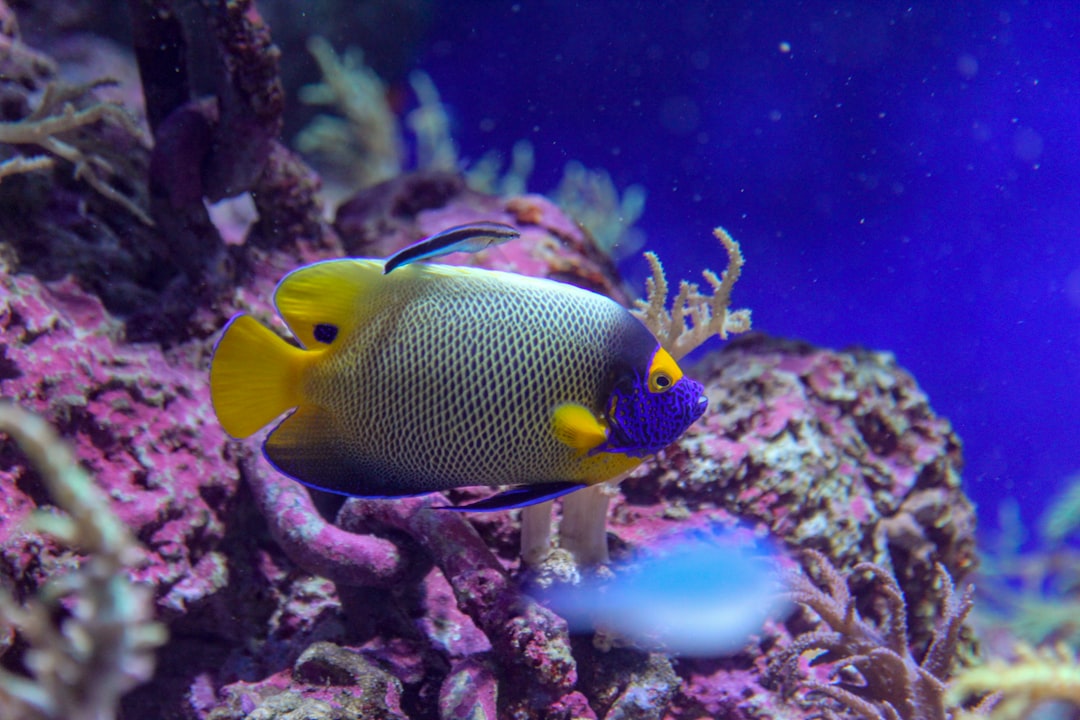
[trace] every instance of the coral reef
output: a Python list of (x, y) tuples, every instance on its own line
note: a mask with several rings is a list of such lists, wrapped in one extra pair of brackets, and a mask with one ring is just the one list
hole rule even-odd
[[(967, 600), (952, 598), (946, 577), (963, 584), (974, 568), (974, 514), (960, 487), (960, 443), (913, 380), (887, 353), (838, 352), (752, 334), (732, 341), (688, 370), (705, 383), (711, 410), (684, 437), (615, 488), (604, 488), (544, 509), (562, 514), (564, 541), (596, 551), (584, 560), (627, 559), (673, 532), (745, 525), (750, 533), (775, 535), (788, 548), (816, 549), (827, 594), (804, 584), (801, 595), (833, 630), (810, 627), (810, 618), (769, 622), (739, 650), (721, 658), (675, 658), (598, 635), (571, 636), (563, 619), (522, 589), (596, 573), (562, 550), (521, 557), (520, 546), (544, 548), (552, 526), (518, 512), (463, 515), (434, 508), (436, 497), (375, 501), (323, 496), (273, 472), (254, 443), (230, 441), (212, 417), (205, 369), (216, 331), (240, 309), (285, 332), (269, 305), (274, 284), (295, 266), (343, 254), (382, 256), (445, 227), (483, 220), (512, 224), (520, 240), (447, 260), (572, 282), (631, 304), (635, 294), (616, 273), (611, 252), (542, 195), (480, 193), (454, 169), (398, 175), (351, 195), (325, 223), (318, 178), (278, 137), (286, 98), (268, 28), (251, 1), (130, 0), (152, 146), (149, 150), (107, 112), (58, 139), (109, 159), (98, 177), (130, 199), (148, 199), (150, 226), (72, 175), (66, 162), (3, 178), (0, 203), (23, 211), (3, 214), (0, 238), (0, 396), (42, 417), (64, 437), (104, 498), (97, 519), (114, 516), (143, 549), (117, 565), (115, 545), (80, 541), (77, 554), (66, 547), (74, 535), (28, 519), (78, 513), (48, 486), (49, 476), (11, 442), (0, 444), (0, 583), (12, 597), (0, 609), (12, 629), (0, 635), (4, 668), (39, 669), (36, 632), (23, 613), (59, 582), (101, 568), (142, 602), (119, 627), (129, 664), (88, 664), (84, 657), (71, 672), (110, 672), (104, 704), (149, 674), (146, 651), (161, 638), (147, 621), (149, 607), (170, 632), (152, 679), (120, 700), (124, 717), (225, 718), (701, 718), (801, 718), (845, 710), (791, 699), (765, 681), (769, 667), (816, 647), (846, 650), (835, 662), (856, 666), (875, 654), (864, 643), (876, 632), (915, 685), (944, 677), (955, 651), (973, 647), (962, 625)], [(742, 260), (733, 239), (717, 231), (731, 261), (724, 275), (705, 274), (710, 291), (683, 283), (669, 307), (666, 280), (654, 255), (652, 281), (636, 309), (674, 355), (749, 326), (748, 312), (727, 309)], [(58, 67), (45, 53), (24, 46), (0, 2), (3, 122), (32, 124)], [(81, 596), (60, 593), (47, 618), (62, 634), (85, 617)], [(46, 714), (79, 717), (75, 709), (45, 707), (52, 679), (39, 672), (18, 692)], [(429, 100), (414, 122), (430, 129), (432, 164), (446, 144), (431, 89), (420, 85)], [(42, 115), (69, 120), (102, 103), (96, 88)], [(869, 560), (875, 582), (839, 580), (839, 572), (863, 573)], [(453, 503), (476, 497), (476, 489), (450, 492)], [(4, 146), (9, 157), (33, 148)], [(950, 623), (938, 626), (943, 601)]]
[(52, 155), (65, 160), (74, 166), (74, 177), (85, 181), (102, 196), (122, 207), (146, 224), (152, 224), (152, 220), (136, 202), (108, 183), (107, 177), (119, 175), (111, 163), (92, 149), (80, 147), (78, 139), (68, 140), (63, 138), (77, 135), (78, 131), (86, 126), (105, 121), (114, 123), (145, 148), (149, 148), (149, 141), (131, 116), (120, 105), (98, 102), (77, 110), (74, 103), (83, 99), (93, 88), (87, 87), (67, 86), (54, 81), (47, 84), (39, 104), (28, 116), (16, 122), (0, 123), (0, 143), (11, 145), (36, 145), (49, 154), (28, 157), (17, 155), (0, 162), (0, 180), (9, 175), (51, 169), (54, 165)]
[(1016, 720), (1033, 717), (1040, 706), (1052, 703), (1067, 703), (1075, 709), (1080, 709), (1080, 663), (1075, 653), (1060, 645), (1038, 649), (1022, 644), (1016, 647), (1014, 660), (995, 658), (981, 665), (962, 670), (948, 689), (949, 702), (955, 705), (972, 696), (984, 698), (980, 706), (992, 705), (992, 712), (961, 714), (957, 717), (987, 716), (992, 720)]
[(917, 649), (927, 648), (936, 615), (936, 567), (940, 562), (957, 581), (964, 581), (976, 566), (973, 508), (962, 492), (960, 480), (960, 444), (947, 421), (934, 415), (923, 392), (890, 354), (859, 351), (832, 353), (803, 344), (769, 339), (751, 334), (731, 341), (721, 352), (704, 358), (698, 370), (713, 409), (679, 443), (666, 451), (665, 461), (639, 471), (622, 485), (630, 504), (650, 504), (665, 498), (692, 510), (713, 505), (762, 524), (792, 547), (820, 550), (844, 571), (865, 560), (882, 566), (894, 574), (908, 600), (908, 625)]
[[(960, 597), (956, 596), (951, 579), (943, 567), (938, 567), (941, 595), (941, 624), (933, 631), (932, 641), (921, 661), (916, 661), (910, 653), (904, 594), (888, 571), (871, 563), (860, 563), (852, 569), (851, 576), (868, 575), (875, 580), (882, 600), (879, 623), (871, 623), (860, 614), (848, 580), (842, 577), (823, 554), (807, 550), (806, 557), (815, 567), (822, 589), (802, 573), (792, 573), (789, 580), (792, 599), (817, 615), (823, 628), (798, 635), (776, 660), (776, 673), (784, 675), (782, 682), (797, 683), (810, 692), (829, 697), (862, 717), (886, 720), (946, 720), (956, 710), (946, 702), (946, 688), (957, 651), (964, 620), (971, 609), (973, 588), (969, 587)], [(810, 650), (818, 654), (811, 664), (828, 663), (832, 665), (830, 675), (837, 682), (827, 683), (812, 679), (797, 680), (799, 658)]]
[(646, 195), (645, 189), (639, 185), (632, 185), (624, 189), (621, 196), (607, 171), (586, 169), (580, 162), (570, 162), (565, 167), (563, 177), (553, 195), (560, 208), (584, 227), (591, 235), (602, 252), (617, 260), (628, 258), (642, 247), (645, 241), (644, 233), (633, 227), (644, 211)]

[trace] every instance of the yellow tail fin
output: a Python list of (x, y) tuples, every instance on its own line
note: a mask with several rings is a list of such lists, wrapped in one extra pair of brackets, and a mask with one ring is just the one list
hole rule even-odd
[(210, 370), (210, 382), (212, 403), (218, 418), (226, 432), (233, 437), (242, 438), (252, 435), (284, 412), (301, 404), (300, 375), (308, 360), (306, 352), (287, 343), (249, 315), (238, 315), (229, 322), (215, 348)]

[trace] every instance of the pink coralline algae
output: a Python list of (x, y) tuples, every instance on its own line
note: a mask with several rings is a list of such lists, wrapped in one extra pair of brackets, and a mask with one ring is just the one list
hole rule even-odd
[[(134, 531), (149, 551), (139, 577), (155, 585), (163, 619), (178, 616), (226, 585), (225, 558), (216, 550), (225, 534), (227, 502), (235, 495), (240, 478), (233, 456), (210, 408), (206, 379), (188, 357), (169, 357), (153, 345), (127, 345), (120, 340), (121, 325), (109, 317), (99, 301), (68, 280), (47, 286), (30, 276), (0, 275), (0, 395), (50, 420), (74, 444), (77, 457), (111, 495), (117, 515)], [(56, 554), (49, 542), (18, 532), (19, 522), (42, 498), (38, 480), (6, 444), (0, 454), (0, 485), (7, 510), (0, 518), (0, 535), (5, 575), (28, 587), (45, 579), (70, 559)]]

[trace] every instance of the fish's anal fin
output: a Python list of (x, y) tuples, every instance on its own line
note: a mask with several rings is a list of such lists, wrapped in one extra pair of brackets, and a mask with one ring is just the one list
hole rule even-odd
[(586, 483), (574, 482), (553, 482), (530, 485), (517, 486), (487, 498), (464, 505), (458, 506), (442, 506), (437, 508), (461, 512), (481, 512), (516, 509), (551, 500), (586, 487)]
[(354, 328), (365, 320), (365, 315), (374, 311), (376, 303), (364, 301), (375, 292), (374, 284), (382, 281), (382, 265), (380, 261), (360, 259), (337, 259), (313, 263), (290, 272), (279, 283), (274, 295), (275, 306), (291, 331), (305, 348), (325, 348), (339, 338), (347, 337)]
[(608, 440), (609, 430), (588, 408), (576, 403), (565, 403), (558, 406), (553, 410), (551, 428), (554, 435), (559, 441), (583, 454), (590, 452), (604, 444)]
[(213, 408), (222, 426), (229, 435), (236, 438), (248, 437), (288, 410), (300, 404), (300, 377), (310, 354), (291, 345), (249, 315), (240, 314), (233, 317), (225, 327), (214, 349), (210, 372), (210, 388)]
[(363, 494), (360, 479), (348, 470), (351, 464), (349, 456), (331, 415), (320, 408), (313, 406), (302, 406), (278, 424), (263, 444), (264, 456), (280, 472), (308, 486), (333, 493), (354, 496)]

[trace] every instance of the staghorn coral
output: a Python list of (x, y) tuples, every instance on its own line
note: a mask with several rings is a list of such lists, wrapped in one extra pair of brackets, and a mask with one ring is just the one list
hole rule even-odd
[(131, 566), (142, 560), (142, 550), (128, 528), (113, 514), (108, 501), (45, 421), (8, 402), (0, 403), (0, 432), (12, 437), (36, 467), (55, 501), (68, 515), (38, 512), (27, 519), (27, 531), (47, 534), (88, 554), (74, 571), (52, 577), (31, 600), (21, 607), (6, 590), (0, 590), (0, 619), (20, 634), (28, 646), (23, 659), (29, 678), (0, 669), (0, 707), (5, 717), (46, 718), (53, 720), (107, 720), (115, 717), (120, 696), (153, 675), (153, 651), (167, 639), (164, 627), (153, 620), (153, 599), (149, 588), (135, 583), (129, 575)]
[[(78, 132), (86, 126), (101, 122), (110, 123), (120, 128), (145, 148), (150, 148), (150, 141), (131, 115), (120, 106), (112, 103), (88, 101), (91, 91), (106, 81), (86, 86), (75, 86), (56, 81), (47, 84), (37, 107), (26, 117), (18, 121), (0, 123), (0, 142), (12, 145), (36, 145), (51, 155), (63, 159), (74, 166), (74, 176), (90, 185), (97, 193), (125, 209), (145, 224), (152, 225), (153, 221), (137, 202), (109, 182), (107, 178), (119, 175), (117, 168), (104, 156), (102, 145), (95, 146), (93, 140), (80, 136)], [(53, 164), (47, 156), (24, 157), (16, 155), (0, 162), (0, 180), (9, 175), (51, 168)], [(86, 105), (76, 110), (76, 104)]]
[[(773, 672), (787, 684), (800, 684), (805, 690), (831, 698), (861, 717), (888, 720), (947, 720), (952, 712), (946, 697), (947, 682), (957, 652), (962, 626), (972, 606), (972, 586), (957, 597), (949, 574), (940, 564), (937, 570), (940, 583), (942, 619), (931, 644), (920, 662), (911, 655), (906, 620), (906, 603), (898, 583), (886, 569), (868, 562), (856, 565), (846, 580), (822, 553), (806, 550), (804, 555), (818, 575), (818, 584), (799, 571), (788, 574), (791, 599), (814, 613), (822, 622), (819, 628), (796, 637), (775, 662)], [(850, 588), (850, 579), (864, 574), (873, 579), (882, 602), (880, 623), (871, 623), (857, 608), (857, 601)], [(817, 653), (810, 665), (831, 664), (832, 683), (799, 677), (798, 660), (807, 652)]]
[(744, 260), (739, 244), (722, 228), (715, 228), (714, 235), (723, 245), (728, 255), (728, 266), (720, 278), (710, 270), (703, 271), (704, 277), (712, 287), (712, 295), (705, 295), (697, 284), (683, 281), (668, 310), (668, 287), (662, 265), (654, 252), (645, 253), (654, 275), (646, 280), (647, 296), (645, 300), (636, 300), (633, 311), (655, 334), (663, 346), (677, 361), (715, 335), (725, 339), (731, 334), (745, 333), (751, 329), (751, 317), (749, 309), (730, 310), (730, 294), (741, 273)]

